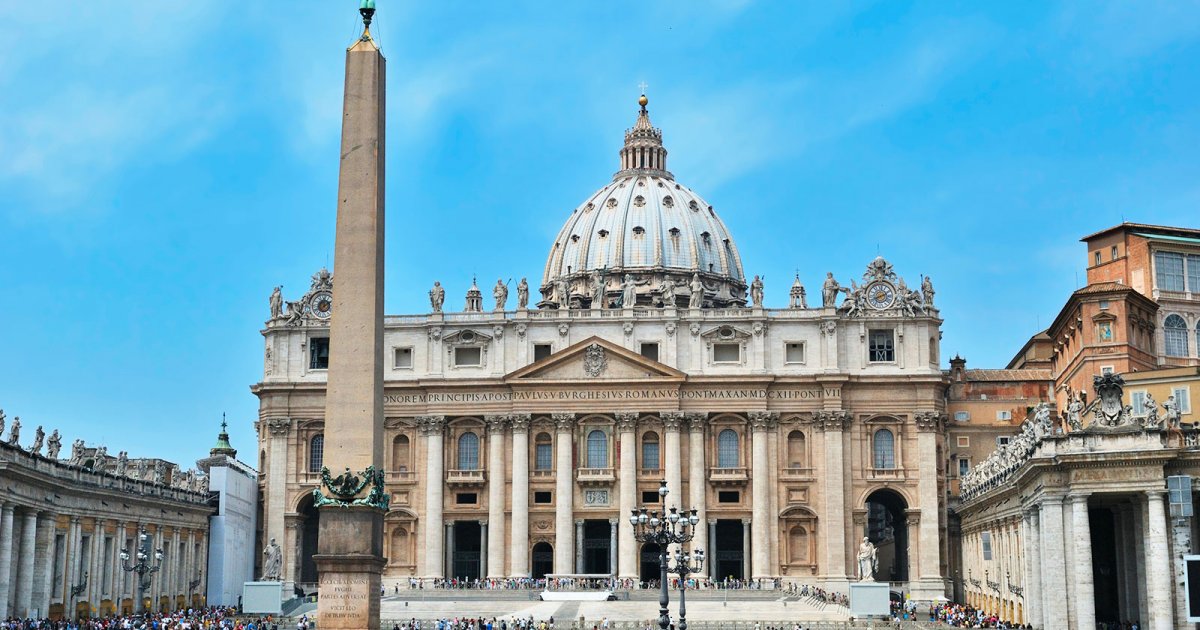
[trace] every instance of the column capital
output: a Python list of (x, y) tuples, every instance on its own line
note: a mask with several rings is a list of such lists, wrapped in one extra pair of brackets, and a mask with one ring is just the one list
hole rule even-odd
[(527, 413), (518, 413), (516, 414), (510, 414), (509, 418), (514, 432), (526, 432), (529, 428), (531, 420), (531, 414)]
[(753, 411), (748, 413), (749, 422), (753, 431), (765, 431), (775, 429), (778, 425), (778, 419), (779, 415), (777, 412), (757, 411)]
[(271, 436), (284, 436), (288, 434), (292, 427), (293, 423), (291, 418), (268, 418), (265, 422)]
[(1074, 494), (1068, 497), (1067, 496), (1067, 501), (1073, 504), (1083, 503), (1086, 506), (1090, 498), (1090, 493), (1084, 492), (1082, 493)]
[(551, 418), (555, 424), (557, 432), (569, 432), (574, 429), (575, 421), (575, 413), (570, 413), (561, 412), (559, 413), (552, 413)]
[(484, 417), (489, 433), (503, 433), (509, 422), (509, 415), (485, 415)]
[(666, 431), (679, 432), (684, 421), (685, 415), (683, 412), (677, 411), (670, 411), (660, 414)]
[(426, 436), (439, 435), (443, 433), (445, 425), (445, 415), (424, 415), (415, 417), (416, 423), (421, 434)]
[(618, 412), (614, 413), (617, 432), (628, 432), (636, 430), (639, 415), (638, 412)]
[(944, 428), (946, 418), (945, 414), (934, 411), (918, 411), (913, 414), (914, 421), (919, 432), (941, 432)]
[(689, 430), (692, 432), (703, 432), (707, 419), (708, 414), (703, 412), (685, 412), (685, 418), (689, 426)]
[(813, 412), (812, 425), (819, 430), (826, 431), (844, 431), (850, 426), (852, 419), (852, 415), (849, 411), (843, 410), (825, 410)]

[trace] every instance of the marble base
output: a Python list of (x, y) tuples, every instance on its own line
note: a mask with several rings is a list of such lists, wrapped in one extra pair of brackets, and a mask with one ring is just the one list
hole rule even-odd
[(319, 628), (323, 630), (379, 630), (380, 624), (381, 577), (386, 561), (380, 553), (382, 546), (382, 512), (372, 508), (335, 508), (322, 508), (320, 516), (319, 554), (313, 557), (318, 570), (319, 578), (317, 615)]
[(851, 582), (849, 586), (850, 612), (853, 617), (859, 618), (890, 616), (890, 588), (887, 582)]

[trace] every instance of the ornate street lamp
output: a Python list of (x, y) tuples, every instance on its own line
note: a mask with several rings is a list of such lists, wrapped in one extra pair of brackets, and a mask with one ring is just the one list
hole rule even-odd
[[(137, 613), (145, 612), (144, 608), (145, 592), (150, 584), (152, 574), (160, 570), (164, 555), (162, 548), (152, 550), (150, 539), (144, 526), (140, 526), (138, 534), (138, 544), (132, 555), (136, 561), (131, 564), (131, 550), (126, 549), (119, 552), (123, 570), (137, 575), (138, 598)], [(150, 561), (151, 554), (153, 554), (153, 565)]]
[[(661, 514), (656, 510), (649, 511), (644, 507), (631, 510), (630, 520), (636, 541), (643, 543), (655, 543), (659, 545), (660, 567), (660, 606), (658, 624), (662, 630), (667, 630), (670, 625), (669, 610), (668, 573), (678, 573), (684, 581), (687, 574), (699, 572), (703, 564), (703, 551), (693, 554), (677, 553), (675, 566), (669, 566), (668, 545), (681, 544), (692, 540), (699, 520), (696, 508), (682, 513), (674, 506)], [(669, 491), (665, 479), (658, 489), (661, 504), (665, 507)], [(686, 614), (684, 600), (681, 594), (680, 619), (680, 630), (686, 630)]]

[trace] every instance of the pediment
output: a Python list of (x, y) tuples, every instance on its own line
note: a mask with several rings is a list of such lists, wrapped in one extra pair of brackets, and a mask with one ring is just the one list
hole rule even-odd
[(684, 373), (659, 362), (649, 359), (597, 336), (593, 336), (507, 375), (505, 381), (571, 381), (575, 380), (586, 381), (663, 379), (677, 381), (686, 378)]

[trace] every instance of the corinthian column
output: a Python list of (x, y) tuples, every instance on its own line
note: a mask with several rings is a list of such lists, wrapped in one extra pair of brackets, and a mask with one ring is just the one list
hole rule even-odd
[[(665, 514), (672, 507), (678, 507), (681, 512), (687, 507), (682, 485), (681, 442), (681, 431), (685, 415), (681, 412), (663, 412), (662, 417), (664, 428), (663, 456), (664, 468), (664, 477), (670, 492), (667, 497), (662, 507)], [(668, 545), (668, 557), (673, 556), (679, 545)]]
[(10, 604), (12, 589), (11, 580), (6, 578), (12, 575), (11, 568), (14, 539), (13, 535), (14, 519), (14, 503), (5, 503), (0, 510), (0, 576), (7, 579), (0, 579), (0, 619), (8, 619), (11, 615), (12, 610)]
[(690, 508), (696, 508), (699, 525), (695, 529), (695, 536), (690, 548), (694, 550), (704, 550), (707, 555), (708, 543), (708, 531), (706, 513), (706, 491), (707, 487), (704, 460), (706, 451), (704, 433), (706, 421), (706, 413), (687, 413), (686, 417), (689, 428), (689, 464), (688, 481)]
[(572, 459), (573, 445), (574, 413), (555, 413), (552, 417), (556, 425), (556, 462), (555, 471), (556, 479), (554, 573), (574, 573), (573, 493), (574, 488)]
[(1044, 627), (1048, 630), (1068, 627), (1067, 598), (1067, 584), (1065, 566), (1063, 496), (1044, 496), (1041, 505), (1041, 541), (1040, 554), (1046, 560), (1041, 564), (1043, 619)]
[(843, 450), (843, 434), (851, 419), (850, 412), (839, 410), (816, 412), (814, 426), (824, 431), (823, 439), (825, 467), (823, 488), (825, 512), (822, 516), (826, 524), (823, 526), (825, 542), (821, 573), (826, 580), (846, 580), (845, 499)]
[(1146, 587), (1149, 618), (1148, 630), (1169, 630), (1173, 625), (1173, 616), (1170, 555), (1168, 550), (1167, 527), (1162, 490), (1154, 490), (1146, 493), (1147, 503), (1146, 525), (1144, 543), (1147, 583)]
[(506, 529), (504, 489), (506, 481), (504, 457), (504, 432), (509, 419), (505, 415), (492, 415), (485, 418), (488, 428), (488, 445), (489, 449), (488, 464), (489, 510), (487, 536), (487, 578), (501, 578), (505, 576), (505, 548), (504, 544)]
[(443, 435), (445, 423), (445, 416), (423, 416), (417, 418), (418, 425), (426, 443), (425, 500), (426, 523), (424, 529), (425, 544), (423, 549), (424, 577), (445, 578), (443, 558), (443, 509), (444, 463)]
[(919, 579), (941, 583), (939, 522), (937, 437), (942, 433), (942, 418), (937, 412), (922, 412), (915, 414), (915, 421), (918, 433), (917, 445), (918, 469), (918, 499), (920, 503), (919, 546)]
[(511, 576), (516, 577), (529, 577), (529, 511), (528, 507), (529, 493), (529, 432), (530, 414), (516, 414), (511, 416), (513, 453), (512, 470), (512, 491)]
[(620, 452), (618, 477), (619, 481), (619, 503), (617, 548), (618, 552), (617, 574), (622, 578), (636, 578), (638, 574), (637, 561), (637, 546), (634, 536), (633, 527), (627, 518), (632, 510), (636, 508), (636, 431), (638, 414), (634, 412), (617, 412), (616, 417), (616, 428), (619, 436)]
[(1073, 582), (1076, 601), (1076, 624), (1082, 628), (1096, 628), (1092, 552), (1087, 493), (1071, 497), (1072, 535), (1073, 540), (1068, 542), (1074, 546), (1074, 568), (1075, 578)]
[(751, 412), (749, 416), (752, 436), (752, 459), (751, 463), (753, 534), (751, 578), (769, 578), (773, 573), (769, 565), (771, 539), (767, 535), (771, 528), (771, 523), (768, 469), (768, 431), (773, 429), (777, 424), (777, 414), (769, 412)]
[[(293, 423), (290, 418), (271, 418), (259, 422), (258, 429), (267, 448), (266, 485), (264, 517), (266, 521), (263, 539), (264, 546), (272, 537), (286, 546), (285, 513), (290, 511), (287, 505), (287, 484), (288, 464), (291, 458), (289, 451), (289, 437)], [(296, 547), (286, 547), (281, 551), (285, 566), (281, 567), (285, 579), (284, 590), (289, 594), (294, 586), (299, 573), (295, 560), (301, 554)], [(261, 548), (257, 553), (261, 556)]]
[(23, 519), (18, 560), (18, 572), (16, 582), (16, 601), (14, 616), (24, 618), (29, 616), (32, 595), (34, 550), (36, 541), (37, 511), (28, 508), (23, 515)]

